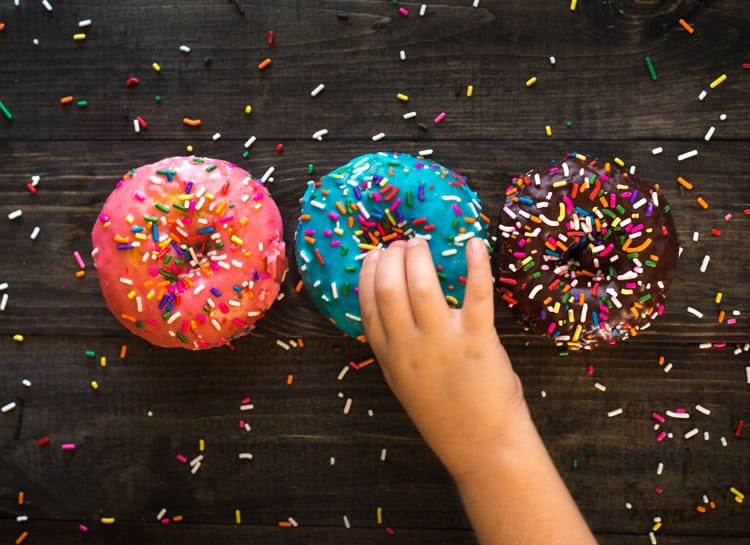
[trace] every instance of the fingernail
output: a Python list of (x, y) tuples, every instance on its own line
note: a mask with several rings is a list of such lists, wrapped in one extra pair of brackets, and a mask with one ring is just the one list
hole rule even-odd
[(409, 246), (416, 246), (421, 244), (425, 241), (419, 237), (412, 237), (407, 240), (406, 244)]

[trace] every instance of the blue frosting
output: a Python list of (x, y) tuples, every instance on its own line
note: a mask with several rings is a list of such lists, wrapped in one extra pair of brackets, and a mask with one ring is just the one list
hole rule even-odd
[(363, 334), (357, 289), (362, 257), (369, 251), (399, 238), (424, 237), (428, 241), (441, 286), (448, 302), (453, 306), (460, 306), (463, 300), (466, 274), (465, 245), (469, 238), (479, 237), (485, 240), (488, 227), (486, 216), (482, 215), (478, 197), (462, 176), (435, 162), (403, 154), (381, 152), (359, 156), (322, 177), (319, 182), (309, 182), (305, 193), (295, 238), (296, 261), (305, 287), (317, 308), (345, 333), (356, 338)]

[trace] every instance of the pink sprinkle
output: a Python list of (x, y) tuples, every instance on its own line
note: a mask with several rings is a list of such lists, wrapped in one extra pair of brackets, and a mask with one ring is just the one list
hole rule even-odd
[(74, 251), (73, 253), (76, 260), (81, 270), (86, 268), (86, 266), (79, 252), (78, 251)]
[(660, 414), (656, 412), (653, 412), (651, 416), (656, 420), (662, 423), (665, 422), (665, 417), (664, 417)]
[(462, 215), (462, 212), (459, 206), (455, 203), (453, 203), (452, 206), (453, 211), (458, 215)]
[(239, 422), (239, 426), (240, 428), (244, 428), (245, 424), (245, 421), (244, 420), (240, 420)]
[(387, 529), (386, 527), (386, 532), (390, 535), (394, 535), (395, 532), (394, 531), (392, 528), (388, 527)]
[(140, 201), (144, 201), (145, 200), (145, 196), (141, 193), (139, 192), (135, 192), (134, 195), (136, 199)]
[(587, 369), (587, 372), (589, 375), (593, 375), (594, 371), (594, 366), (590, 364)]
[(79, 524), (79, 527), (80, 531), (85, 532), (89, 531), (87, 526), (83, 524)]
[(242, 404), (246, 404), (251, 402), (251, 398), (249, 396), (244, 398), (241, 401)]
[(233, 215), (227, 215), (217, 220), (221, 223), (224, 223), (233, 220)]
[(736, 319), (734, 318), (729, 318), (731, 319), (727, 319), (726, 322), (727, 325), (734, 325), (736, 323)]
[(407, 16), (409, 15), (409, 11), (405, 8), (401, 7), (400, 9), (399, 7), (399, 11), (402, 16)]
[(64, 450), (74, 450), (76, 447), (77, 446), (73, 443), (64, 443), (66, 444), (62, 444), (61, 447)]
[(722, 343), (713, 343), (713, 348), (722, 348), (726, 347), (726, 343), (724, 342), (720, 342)]
[(446, 117), (446, 113), (445, 112), (441, 112), (434, 120), (434, 124), (438, 124)]
[(171, 519), (164, 517), (166, 518), (162, 518), (160, 522), (164, 525), (169, 524), (170, 520)]
[(100, 214), (99, 217), (100, 221), (104, 222), (105, 223), (109, 221), (110, 219), (108, 215), (104, 214)]
[(663, 431), (659, 433), (656, 438), (657, 442), (661, 442), (665, 437), (666, 439), (667, 433)]
[(176, 454), (176, 459), (182, 463), (186, 463), (187, 462), (187, 458), (184, 456), (180, 454)]

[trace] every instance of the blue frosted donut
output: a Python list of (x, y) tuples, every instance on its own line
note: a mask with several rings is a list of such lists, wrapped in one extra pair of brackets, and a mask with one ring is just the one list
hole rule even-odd
[(310, 181), (304, 196), (295, 239), (296, 258), (303, 283), (317, 308), (344, 332), (353, 337), (364, 339), (358, 297), (358, 282), (362, 258), (371, 250), (384, 247), (394, 240), (418, 237), (427, 238), (442, 289), (450, 306), (461, 306), (466, 278), (465, 245), (471, 237), (479, 237), (486, 241), (488, 218), (482, 213), (478, 196), (469, 187), (465, 178), (438, 163), (406, 154), (380, 152), (360, 156), (322, 177), (319, 182)]

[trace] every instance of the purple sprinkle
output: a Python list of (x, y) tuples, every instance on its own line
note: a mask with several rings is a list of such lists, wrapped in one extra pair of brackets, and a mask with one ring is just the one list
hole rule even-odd
[(221, 293), (217, 288), (213, 287), (209, 289), (211, 290), (210, 291), (213, 295), (217, 297), (221, 297), (222, 294)]
[(127, 250), (132, 249), (134, 248), (133, 244), (118, 244), (117, 247), (118, 250)]

